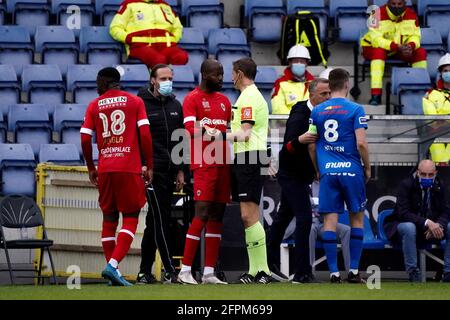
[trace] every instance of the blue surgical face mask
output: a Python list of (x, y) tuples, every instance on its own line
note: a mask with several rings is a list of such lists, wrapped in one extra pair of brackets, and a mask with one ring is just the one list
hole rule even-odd
[(446, 83), (450, 83), (450, 73), (448, 70), (447, 72), (443, 72), (441, 75), (442, 80)]
[(306, 69), (306, 65), (302, 63), (294, 63), (293, 65), (292, 63), (291, 69), (292, 73), (296, 76), (300, 78), (304, 76)]
[(419, 178), (420, 186), (421, 184), (422, 188), (429, 188), (433, 185), (434, 181), (434, 178)]
[(172, 81), (168, 80), (167, 81), (163, 81), (159, 83), (159, 87), (158, 91), (161, 95), (165, 96), (169, 96), (172, 92)]

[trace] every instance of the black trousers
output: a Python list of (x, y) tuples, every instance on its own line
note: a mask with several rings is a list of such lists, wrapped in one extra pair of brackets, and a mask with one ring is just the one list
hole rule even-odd
[(295, 215), (296, 220), (295, 239), (295, 273), (300, 275), (309, 274), (312, 270), (309, 255), (309, 238), (312, 221), (312, 212), (310, 200), (310, 190), (309, 183), (303, 182), (284, 174), (278, 174), (278, 181), (281, 187), (281, 202), (279, 210), (276, 215), (269, 230), (267, 242), (268, 254), (268, 260), (270, 265), (274, 264), (279, 266), (280, 262), (280, 245), (283, 239), (286, 229)]
[(155, 258), (156, 249), (158, 248), (164, 268), (166, 272), (174, 272), (175, 270), (172, 258), (173, 245), (170, 232), (171, 216), (171, 209), (174, 186), (174, 174), (154, 172), (152, 187), (147, 187), (146, 194), (149, 207), (146, 217), (146, 226), (141, 245), (141, 256), (140, 273), (151, 273), (151, 268)]

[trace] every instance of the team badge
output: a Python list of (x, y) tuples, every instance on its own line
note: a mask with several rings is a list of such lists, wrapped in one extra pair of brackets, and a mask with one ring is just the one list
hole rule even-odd
[(136, 15), (137, 20), (141, 21), (144, 20), (144, 14), (142, 12), (138, 12)]
[(293, 94), (289, 94), (288, 97), (289, 101), (293, 101), (297, 100), (297, 95)]
[(201, 194), (201, 190), (197, 190), (197, 196), (199, 197)]
[(222, 102), (220, 105), (223, 111), (225, 111), (225, 106)]
[(250, 107), (243, 107), (241, 111), (241, 120), (252, 120), (252, 108)]

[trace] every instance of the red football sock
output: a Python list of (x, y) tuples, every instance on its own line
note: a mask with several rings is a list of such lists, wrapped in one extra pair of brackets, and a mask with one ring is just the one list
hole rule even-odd
[(186, 237), (184, 252), (182, 263), (186, 266), (192, 266), (195, 256), (197, 248), (203, 228), (205, 223), (200, 219), (195, 216), (188, 230)]
[(205, 243), (206, 245), (205, 266), (214, 268), (216, 264), (218, 257), (223, 223), (215, 221), (208, 221), (206, 225)]
[(132, 217), (123, 216), (123, 221), (122, 228), (119, 232), (117, 239), (117, 243), (111, 258), (116, 260), (119, 264), (121, 262), (128, 252), (134, 238), (135, 233), (138, 225), (138, 218)]
[(118, 223), (118, 221), (105, 221), (104, 219), (102, 227), (101, 240), (105, 258), (107, 262), (109, 261), (116, 246), (116, 240), (115, 235)]

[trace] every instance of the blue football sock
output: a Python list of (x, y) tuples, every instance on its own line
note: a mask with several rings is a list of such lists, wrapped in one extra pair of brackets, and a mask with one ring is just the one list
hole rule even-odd
[(323, 244), (329, 268), (330, 273), (333, 273), (338, 272), (337, 259), (337, 243), (336, 232), (330, 231), (324, 231), (322, 236)]
[(357, 270), (359, 266), (360, 259), (362, 251), (363, 243), (363, 229), (361, 228), (351, 228), (350, 245), (350, 269), (354, 269)]

